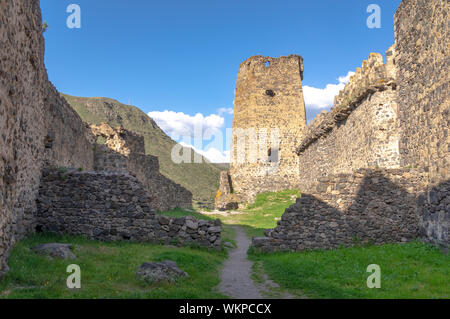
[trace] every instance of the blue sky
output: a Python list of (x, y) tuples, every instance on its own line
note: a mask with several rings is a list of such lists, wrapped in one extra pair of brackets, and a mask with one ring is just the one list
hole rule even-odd
[[(135, 105), (152, 116), (170, 136), (177, 138), (181, 128), (190, 129), (196, 122), (223, 131), (231, 127), (235, 84), (239, 64), (250, 56), (259, 54), (276, 57), (283, 55), (298, 54), (303, 56), (305, 65), (304, 80), (308, 120), (323, 109), (329, 109), (332, 97), (344, 84), (348, 73), (361, 65), (371, 52), (383, 52), (394, 43), (393, 15), (401, 0), (367, 0), (265, 1), (230, 0), (220, 1), (85, 0), (41, 0), (43, 18), (50, 27), (46, 34), (46, 64), (50, 79), (61, 92), (78, 96), (104, 96)], [(221, 142), (204, 140), (202, 147), (197, 140), (197, 147), (209, 152), (210, 157), (219, 158), (228, 147), (226, 140)], [(369, 29), (365, 23), (369, 15), (365, 10), (373, 2), (381, 7), (381, 29)], [(69, 29), (65, 23), (69, 14), (65, 9), (72, 3), (81, 6), (81, 29)], [(189, 145), (195, 141), (184, 140)], [(220, 147), (224, 141), (224, 150)]]

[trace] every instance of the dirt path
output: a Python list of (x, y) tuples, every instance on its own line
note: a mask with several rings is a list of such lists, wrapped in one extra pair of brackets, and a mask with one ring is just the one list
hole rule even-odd
[[(279, 285), (268, 278), (264, 271), (261, 263), (259, 261), (253, 268), (253, 262), (248, 260), (247, 252), (251, 244), (251, 241), (244, 230), (238, 226), (231, 226), (235, 231), (235, 240), (237, 247), (230, 251), (228, 260), (225, 263), (221, 273), (221, 282), (218, 288), (220, 292), (233, 298), (238, 299), (263, 299), (267, 298), (276, 299), (284, 299), (305, 298), (302, 294), (295, 296), (283, 289), (281, 289)], [(256, 282), (252, 278), (253, 274)]]
[(228, 260), (225, 263), (221, 275), (221, 282), (219, 286), (219, 291), (224, 294), (237, 299), (261, 299), (263, 298), (260, 291), (251, 278), (253, 263), (247, 259), (247, 251), (251, 244), (250, 240), (245, 232), (241, 227), (233, 226), (235, 230), (235, 241), (238, 247), (230, 251)]

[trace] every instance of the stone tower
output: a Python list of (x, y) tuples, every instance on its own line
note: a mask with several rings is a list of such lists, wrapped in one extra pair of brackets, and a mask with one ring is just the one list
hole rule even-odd
[(298, 156), (294, 153), (306, 126), (305, 106), (302, 88), (303, 70), (303, 60), (301, 56), (291, 55), (277, 58), (254, 56), (243, 62), (240, 66), (237, 79), (234, 107), (233, 130), (231, 145), (231, 158), (230, 175), (232, 190), (246, 201), (252, 201), (256, 193), (294, 188), (298, 183)]

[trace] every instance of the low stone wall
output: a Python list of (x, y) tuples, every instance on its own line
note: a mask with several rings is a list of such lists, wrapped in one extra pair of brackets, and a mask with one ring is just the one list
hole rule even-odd
[(419, 237), (420, 221), (420, 215), (417, 209), (417, 190), (421, 188), (423, 177), (410, 169), (379, 170), (362, 169), (352, 174), (340, 174), (320, 179), (313, 194), (303, 194), (296, 203), (287, 209), (276, 227), (272, 230), (266, 230), (266, 237), (253, 238), (253, 247), (263, 251), (299, 251), (309, 249), (327, 249), (358, 243), (372, 242), (377, 244), (409, 241)]
[(82, 235), (92, 239), (108, 241), (117, 240), (129, 240), (133, 241), (181, 244), (193, 243), (208, 247), (221, 248), (221, 227), (220, 220), (214, 221), (197, 220), (192, 216), (177, 218), (171, 218), (161, 215), (156, 215), (152, 207), (152, 200), (146, 189), (138, 179), (126, 173), (114, 172), (80, 172), (76, 170), (65, 171), (56, 169), (46, 169), (43, 173), (37, 204), (38, 208), (36, 215), (36, 227), (38, 231), (48, 231), (60, 234)]
[[(367, 61), (363, 62), (362, 68), (358, 68), (355, 75), (351, 77), (350, 81), (335, 99), (335, 105), (330, 112), (322, 112), (310, 123), (306, 131), (305, 136), (297, 150), (299, 157), (299, 188), (304, 192), (310, 192), (316, 184), (319, 177), (342, 173), (350, 173), (361, 168), (377, 167), (386, 168), (399, 168), (399, 136), (397, 128), (397, 100), (396, 85), (392, 77), (393, 61), (393, 54), (389, 55), (387, 64), (383, 64), (383, 59), (381, 55), (372, 53)], [(387, 53), (394, 51), (392, 46)]]

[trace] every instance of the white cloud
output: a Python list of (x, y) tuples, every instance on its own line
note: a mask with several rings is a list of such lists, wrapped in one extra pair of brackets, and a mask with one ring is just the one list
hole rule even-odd
[(226, 114), (232, 115), (234, 111), (234, 109), (232, 108), (220, 108), (218, 109), (218, 113), (221, 117), (221, 115)]
[(181, 136), (194, 136), (195, 130), (200, 130), (200, 134), (206, 131), (217, 130), (223, 127), (225, 120), (222, 116), (216, 114), (212, 114), (208, 116), (198, 113), (194, 116), (189, 115), (182, 112), (176, 112), (166, 110), (162, 112), (154, 111), (156, 112), (149, 112), (148, 115), (155, 120), (155, 121), (162, 130), (175, 139), (177, 139)]
[(210, 162), (215, 163), (229, 163), (230, 161), (230, 151), (223, 151), (223, 152), (217, 149), (218, 148), (211, 147), (206, 151), (200, 150), (192, 145), (183, 142), (178, 143), (184, 147), (188, 147), (191, 148), (196, 152), (208, 159)]
[(339, 82), (339, 83), (343, 83), (345, 84), (349, 82), (350, 81), (350, 77), (354, 75), (355, 73), (356, 72), (349, 71), (347, 75), (346, 76), (342, 76), (338, 78)]
[(348, 82), (351, 76), (356, 73), (350, 71), (346, 76), (342, 76), (338, 78), (339, 84), (327, 84), (326, 87), (322, 89), (308, 86), (303, 86), (304, 97), (305, 99), (306, 108), (313, 109), (329, 109), (333, 106), (334, 102), (334, 98), (345, 86)]

